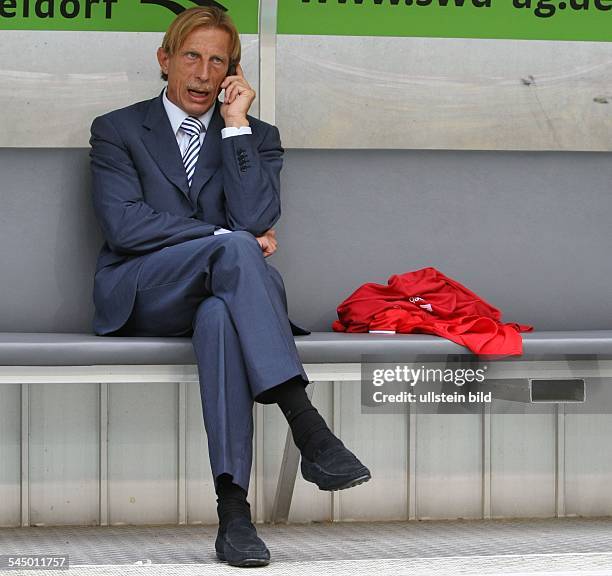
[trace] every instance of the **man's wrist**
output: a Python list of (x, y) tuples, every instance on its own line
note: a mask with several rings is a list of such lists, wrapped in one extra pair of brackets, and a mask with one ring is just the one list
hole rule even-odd
[(233, 127), (238, 128), (251, 126), (250, 125), (245, 115), (240, 117), (225, 118), (225, 127)]

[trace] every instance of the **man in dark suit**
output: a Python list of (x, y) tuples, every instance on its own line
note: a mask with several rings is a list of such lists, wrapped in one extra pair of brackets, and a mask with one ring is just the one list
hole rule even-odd
[[(308, 381), (295, 348), (293, 333), (306, 333), (289, 322), (282, 277), (265, 259), (277, 249), (273, 227), (280, 215), (279, 178), (283, 153), (277, 128), (247, 115), (255, 95), (240, 67), (240, 39), (232, 22), (221, 9), (208, 7), (187, 9), (173, 21), (157, 54), (162, 76), (169, 83), (160, 96), (95, 118), (91, 130), (91, 161), (94, 208), (106, 241), (99, 256), (94, 287), (95, 314), (94, 329), (98, 335), (191, 336), (198, 364), (203, 413), (218, 504), (219, 530), (215, 546), (219, 558), (237, 566), (266, 565), (270, 554), (254, 528), (246, 498), (252, 461), (253, 402), (277, 403), (286, 417), (302, 457), (302, 476), (325, 490), (345, 489), (370, 479), (370, 472), (331, 432), (304, 392)], [(216, 98), (225, 89), (223, 104)]]

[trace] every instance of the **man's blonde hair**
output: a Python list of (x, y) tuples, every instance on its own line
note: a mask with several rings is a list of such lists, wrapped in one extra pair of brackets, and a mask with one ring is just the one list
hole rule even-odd
[[(174, 55), (179, 51), (187, 36), (197, 28), (217, 28), (227, 31), (231, 36), (230, 60), (229, 64), (230, 68), (240, 62), (241, 56), (241, 46), (238, 30), (228, 14), (220, 8), (212, 7), (195, 7), (185, 10), (176, 17), (168, 29), (164, 37), (161, 48), (169, 55)], [(168, 81), (167, 75), (161, 72), (162, 80)]]

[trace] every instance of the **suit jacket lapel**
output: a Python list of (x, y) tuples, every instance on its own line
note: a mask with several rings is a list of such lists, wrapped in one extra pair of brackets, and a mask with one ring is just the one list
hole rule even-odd
[(221, 130), (225, 126), (224, 121), (220, 113), (220, 102), (217, 101), (214, 112), (208, 127), (202, 148), (201, 148), (192, 183), (191, 190), (191, 199), (194, 206), (197, 204), (197, 200), (202, 189), (215, 172), (218, 170), (221, 163)]
[(186, 173), (178, 145), (169, 120), (164, 108), (161, 94), (159, 98), (152, 100), (143, 124), (145, 129), (142, 138), (144, 145), (167, 178), (189, 198), (189, 188)]

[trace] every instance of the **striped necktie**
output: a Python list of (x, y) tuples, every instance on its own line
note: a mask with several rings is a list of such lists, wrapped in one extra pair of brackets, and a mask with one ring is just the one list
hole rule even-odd
[(200, 134), (205, 129), (201, 121), (197, 118), (189, 116), (183, 122), (180, 127), (190, 138), (188, 145), (182, 156), (187, 176), (189, 187), (191, 187), (192, 181), (200, 150), (201, 145), (200, 140)]

